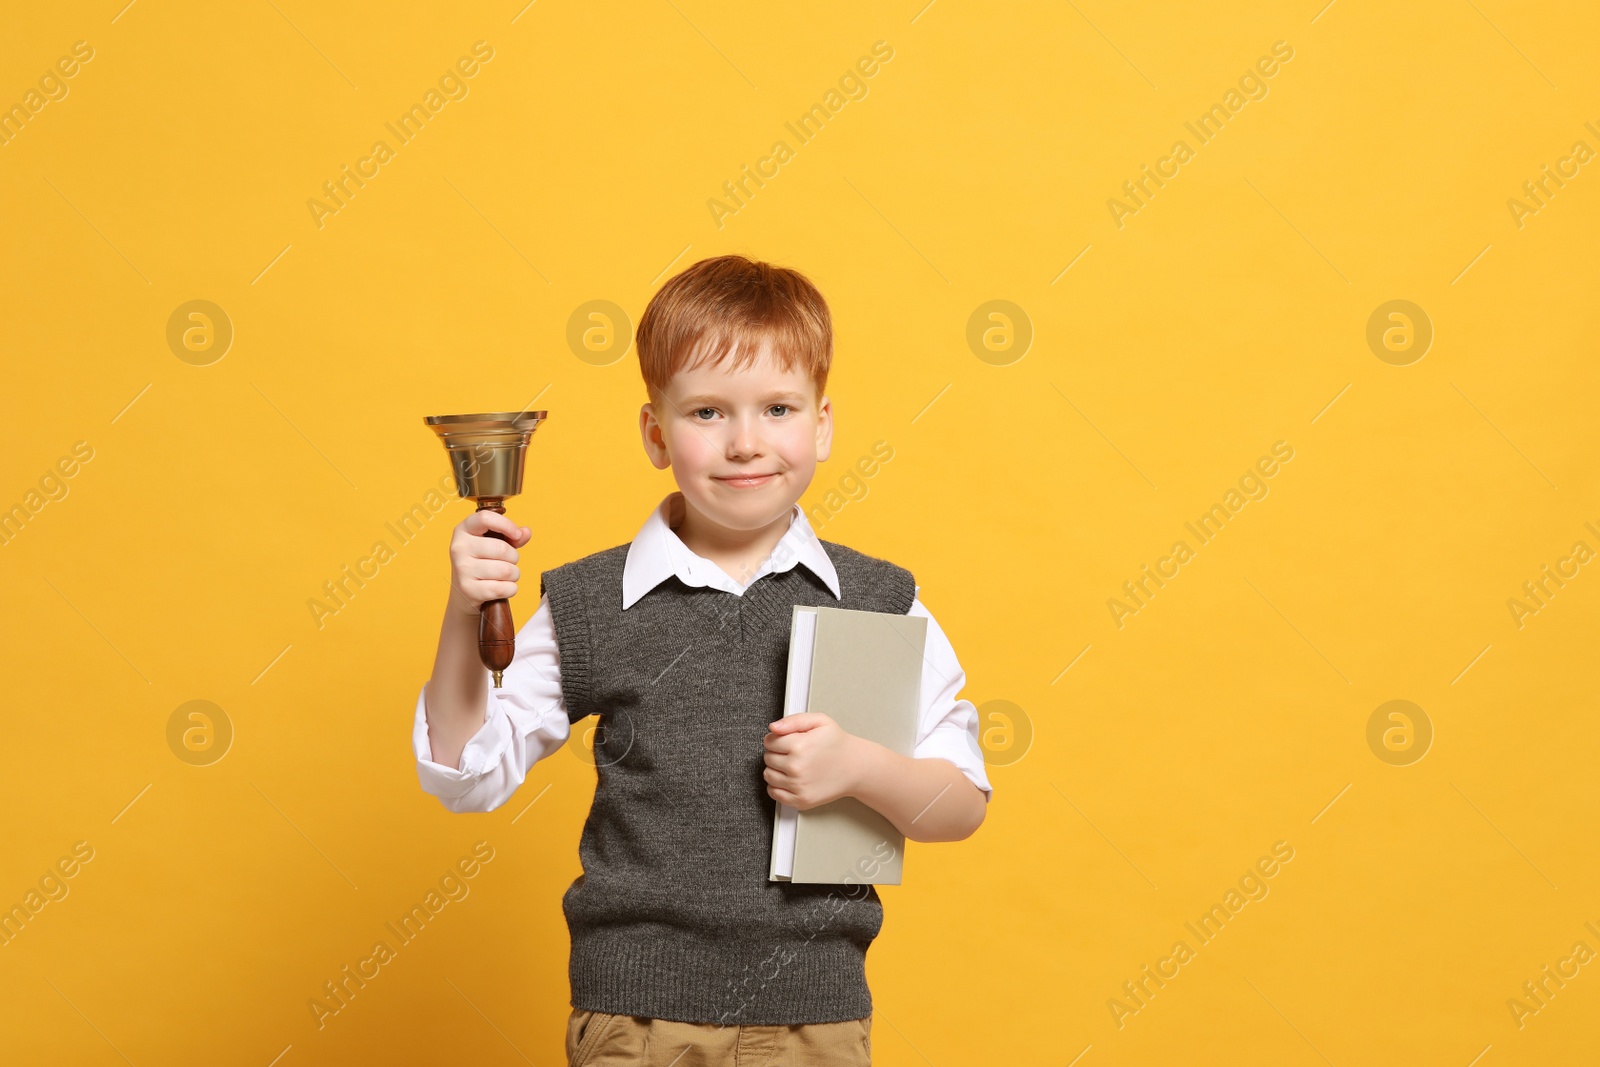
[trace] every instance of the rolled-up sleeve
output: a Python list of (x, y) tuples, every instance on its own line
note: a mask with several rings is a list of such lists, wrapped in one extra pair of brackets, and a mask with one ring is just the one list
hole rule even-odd
[(484, 724), (465, 745), (458, 767), (433, 762), (427, 722), (426, 685), (419, 692), (414, 712), (413, 745), (422, 791), (437, 797), (451, 812), (486, 812), (498, 808), (514, 794), (536, 762), (562, 748), (571, 734), (560, 682), (559, 657), (548, 600), (542, 597), (534, 615), (516, 634), (514, 659), (503, 675), (503, 688), (487, 687)]
[(915, 758), (937, 757), (949, 760), (984, 794), (986, 802), (992, 798), (992, 788), (987, 777), (979, 736), (979, 721), (975, 705), (959, 696), (965, 685), (965, 674), (947, 637), (920, 600), (916, 597), (908, 614), (928, 619), (922, 678), (922, 695), (918, 739), (913, 752)]

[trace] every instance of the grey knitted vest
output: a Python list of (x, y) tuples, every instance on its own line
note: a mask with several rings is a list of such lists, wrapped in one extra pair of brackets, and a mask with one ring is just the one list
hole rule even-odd
[(595, 736), (596, 790), (578, 847), (583, 870), (562, 898), (571, 938), (569, 974), (575, 1008), (697, 1023), (783, 1025), (842, 1021), (867, 1016), (873, 1008), (865, 977), (865, 953), (882, 926), (882, 903), (871, 885), (788, 884), (768, 881), (775, 803), (766, 792), (762, 743), (769, 724), (782, 715), (792, 605), (817, 605), (906, 614), (916, 589), (910, 571), (836, 543), (820, 542), (838, 572), (841, 601), (803, 564), (759, 577), (742, 596), (669, 578), (623, 612), (621, 583), (629, 545), (616, 546), (542, 573), (541, 594), (548, 596), (559, 650), (562, 689), (571, 722), (599, 715)]

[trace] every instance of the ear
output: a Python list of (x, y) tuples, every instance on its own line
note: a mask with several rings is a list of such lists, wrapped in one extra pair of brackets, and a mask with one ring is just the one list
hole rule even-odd
[(640, 428), (643, 445), (652, 464), (659, 470), (670, 468), (671, 461), (653, 403), (648, 402), (642, 406), (640, 413)]
[(831, 401), (827, 396), (822, 396), (818, 411), (817, 442), (817, 462), (827, 461), (831, 453), (833, 427)]

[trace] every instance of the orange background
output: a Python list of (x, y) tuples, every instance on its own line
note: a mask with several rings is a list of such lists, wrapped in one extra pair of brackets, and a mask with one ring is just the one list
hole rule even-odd
[[(673, 483), (641, 454), (637, 361), (620, 343), (661, 281), (701, 257), (736, 251), (803, 269), (830, 299), (837, 332), (835, 453), (805, 497), (824, 536), (907, 565), (961, 657), (984, 720), (995, 798), (980, 833), (961, 844), (913, 845), (869, 961), (877, 1063), (1554, 1064), (1592, 1059), (1600, 986), (1592, 961), (1520, 1021), (1507, 1003), (1582, 943), (1600, 951), (1593, 668), (1600, 580), (1588, 561), (1520, 621), (1508, 603), (1582, 543), (1600, 550), (1594, 337), (1600, 177), (1572, 148), (1600, 149), (1595, 11), (1577, 3), (1118, 5), (827, 5), (472, 3), (413, 10), (284, 1), (232, 5), (116, 0), (18, 7), (0, 35), (0, 106), (22, 103), (79, 40), (94, 52), (0, 146), (8, 445), (0, 462), (0, 509), (24, 509), (0, 545), (8, 700), (0, 906), (21, 905), (42, 883), (65, 888), (0, 949), (0, 1025), (10, 1062), (557, 1063), (568, 1006), (562, 892), (572, 880), (595, 772), (573, 751), (551, 757), (500, 811), (457, 817), (417, 788), (409, 725), (445, 604), (448, 532), (471, 506), (452, 498), (404, 544), (387, 530), (448, 474), (425, 414), (544, 407), (512, 516), (535, 530), (524, 574), (627, 540)], [(428, 929), (320, 1029), (308, 1004), (482, 840), (494, 853)], [(481, 40), (493, 53), (335, 213), (307, 207)], [(1281, 841), (1294, 852), (1206, 945), (1187, 931)], [(1182, 540), (1193, 555), (1120, 627), (1108, 603)], [(310, 603), (383, 540), (393, 552), (320, 626)], [(792, 152), (735, 211), (707, 206), (782, 140)], [(1194, 956), (1142, 1004), (1123, 990), (1182, 939)], [(1236, 487), (1249, 491), (1208, 544), (1185, 529)], [(1548, 165), (1569, 175), (1532, 213), (1509, 205)], [(804, 144), (785, 127), (838, 88), (836, 113)], [(1238, 89), (1222, 131), (1204, 143), (1185, 127)], [(215, 706), (203, 737), (168, 726), (194, 700)], [(1280, 440), (1294, 452), (1268, 479), (1239, 482)], [(1124, 189), (1150, 165), (1170, 177), (1135, 206)], [(881, 441), (894, 452), (869, 480), (848, 474)], [(93, 855), (56, 883), (46, 876), (80, 841)], [(600, 299), (628, 319), (593, 320), (574, 312)], [(846, 80), (880, 40), (893, 56)], [(1249, 80), (1279, 41), (1293, 56)]]

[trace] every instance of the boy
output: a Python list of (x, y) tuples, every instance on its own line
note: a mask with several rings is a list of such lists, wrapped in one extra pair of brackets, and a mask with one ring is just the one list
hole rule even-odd
[[(639, 420), (645, 448), (656, 469), (671, 469), (678, 488), (655, 508), (634, 540), (541, 573), (539, 607), (522, 629), (502, 689), (490, 689), (476, 649), (479, 604), (518, 592), (517, 558), (532, 532), (493, 512), (477, 511), (457, 525), (451, 540), (452, 586), (432, 677), (417, 698), (413, 737), (421, 786), (454, 812), (495, 810), (510, 797), (536, 761), (564, 747), (571, 725), (594, 713), (597, 785), (579, 847), (583, 871), (562, 898), (571, 937), (568, 1064), (869, 1064), (871, 1005), (864, 955), (882, 925), (882, 907), (874, 886), (777, 883), (767, 879), (774, 813), (778, 801), (805, 810), (850, 795), (876, 809), (912, 841), (966, 839), (982, 823), (989, 797), (973, 705), (956, 697), (966, 678), (944, 634), (922, 606), (910, 571), (815, 536), (797, 502), (831, 449), (832, 411), (824, 390), (832, 356), (831, 318), (821, 295), (800, 273), (733, 255), (698, 262), (664, 284), (641, 317), (636, 343), (649, 398)], [(919, 738), (912, 758), (848, 733), (823, 712), (782, 716), (791, 609), (797, 602), (928, 617)]]

